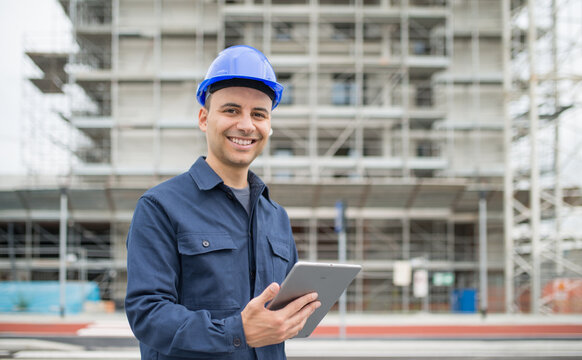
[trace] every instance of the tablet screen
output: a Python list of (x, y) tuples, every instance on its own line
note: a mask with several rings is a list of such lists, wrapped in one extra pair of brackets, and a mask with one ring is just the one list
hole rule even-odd
[(289, 273), (281, 286), (280, 290), (276, 297), (269, 303), (268, 308), (271, 310), (277, 310), (282, 308), (290, 302), (303, 295), (313, 292), (317, 292), (319, 296), (318, 299), (322, 304), (308, 319), (304, 327), (296, 337), (306, 337), (310, 335), (315, 328), (335, 303), (361, 269), (361, 265), (324, 263), (306, 262), (297, 262)]

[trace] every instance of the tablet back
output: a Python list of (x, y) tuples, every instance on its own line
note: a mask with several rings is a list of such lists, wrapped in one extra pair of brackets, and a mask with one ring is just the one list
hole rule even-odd
[(294, 337), (308, 337), (331, 308), (361, 269), (361, 265), (302, 262), (297, 262), (288, 275), (281, 286), (280, 291), (270, 304), (268, 309), (275, 310), (282, 308), (290, 302), (299, 297), (308, 293), (317, 292), (319, 296), (318, 299), (322, 304), (308, 319), (303, 329)]

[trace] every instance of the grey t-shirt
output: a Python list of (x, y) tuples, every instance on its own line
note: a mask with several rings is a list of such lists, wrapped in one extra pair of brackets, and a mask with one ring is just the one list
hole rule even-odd
[(250, 215), (250, 210), (251, 205), (250, 200), (250, 188), (251, 187), (247, 186), (245, 188), (241, 189), (231, 188), (235, 196), (240, 203), (249, 215)]

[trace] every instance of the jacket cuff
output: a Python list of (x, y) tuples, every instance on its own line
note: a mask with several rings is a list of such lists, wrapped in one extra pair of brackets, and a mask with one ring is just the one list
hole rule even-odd
[(229, 342), (228, 346), (231, 352), (242, 350), (246, 350), (250, 348), (247, 343), (242, 323), (242, 319), (240, 313), (232, 317), (226, 318), (225, 328), (229, 331), (227, 338)]

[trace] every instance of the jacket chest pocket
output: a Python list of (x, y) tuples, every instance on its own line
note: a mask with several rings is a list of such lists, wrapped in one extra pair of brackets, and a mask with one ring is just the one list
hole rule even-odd
[(199, 309), (219, 310), (224, 309), (234, 309), (240, 307), (236, 295), (235, 276), (236, 252), (237, 248), (231, 237), (225, 233), (189, 233), (178, 236), (178, 249), (181, 259), (182, 277), (181, 292), (183, 305), (194, 310)]
[(272, 267), (273, 281), (274, 281), (280, 284), (282, 283), (286, 276), (288, 267), (290, 259), (290, 253), (289, 246), (286, 239), (279, 238), (271, 235), (266, 235), (272, 256)]

